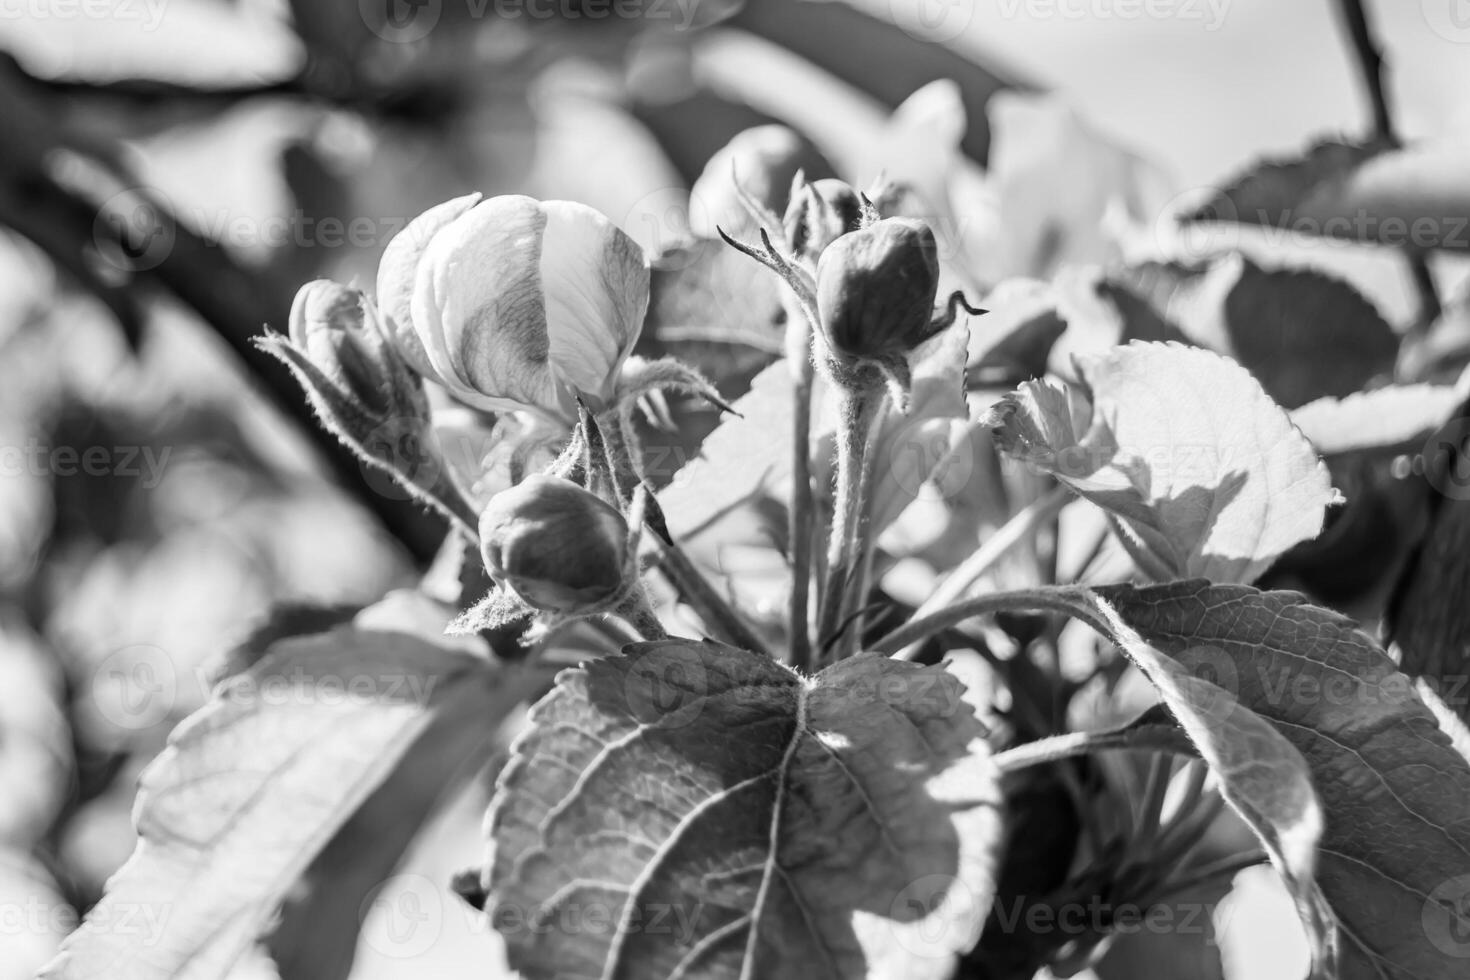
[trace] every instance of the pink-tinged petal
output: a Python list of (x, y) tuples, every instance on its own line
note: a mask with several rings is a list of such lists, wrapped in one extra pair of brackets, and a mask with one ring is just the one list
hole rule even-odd
[(545, 316), (551, 367), (558, 380), (569, 390), (586, 398), (596, 409), (610, 399), (618, 371), (639, 337), (649, 298), (650, 273), (647, 257), (639, 246), (606, 217), (594, 209), (574, 202), (550, 201), (541, 205), (546, 221), (540, 253), (540, 285), (545, 297)]
[(433, 237), (442, 229), (480, 202), (482, 195), (477, 192), (446, 201), (423, 212), (390, 240), (380, 260), (376, 285), (378, 302), (386, 331), (403, 357), (416, 372), (432, 379), (434, 375), (421, 337), (415, 332), (411, 314), (411, 305), (418, 264)]

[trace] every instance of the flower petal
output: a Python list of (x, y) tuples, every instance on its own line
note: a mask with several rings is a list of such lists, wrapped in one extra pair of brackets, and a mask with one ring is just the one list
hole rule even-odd
[(605, 403), (610, 398), (618, 370), (638, 339), (648, 304), (650, 277), (648, 260), (640, 247), (599, 211), (574, 202), (550, 201), (541, 204), (547, 222), (540, 253), (540, 273), (552, 369), (561, 383), (594, 403)]
[(377, 297), (386, 330), (409, 365), (421, 375), (432, 378), (434, 374), (421, 338), (415, 333), (411, 316), (411, 304), (417, 267), (430, 241), (439, 231), (480, 202), (482, 195), (477, 192), (444, 202), (422, 213), (390, 240), (380, 260), (377, 279)]

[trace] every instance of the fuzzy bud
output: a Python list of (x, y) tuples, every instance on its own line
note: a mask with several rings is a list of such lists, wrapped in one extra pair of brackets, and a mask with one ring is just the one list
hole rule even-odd
[(300, 356), (319, 372), (322, 377), (369, 416), (380, 418), (421, 415), (427, 411), (421, 386), (409, 372), (383, 331), (375, 307), (361, 292), (329, 280), (317, 280), (304, 285), (298, 292), (289, 315), (288, 337)]
[(821, 254), (816, 275), (816, 294), (820, 329), (831, 352), (842, 361), (883, 361), (907, 354), (934, 334), (933, 315), (939, 280), (937, 242), (931, 228), (919, 219), (886, 218), (837, 239)]
[(839, 237), (859, 229), (863, 215), (862, 203), (856, 191), (849, 184), (834, 178), (827, 178), (806, 184), (794, 194), (787, 209), (783, 222), (788, 245), (793, 253), (815, 263), (826, 248)]
[(544, 611), (575, 614), (611, 601), (624, 588), (628, 554), (628, 524), (616, 509), (596, 495), (564, 478), (537, 474), (493, 497), (480, 519), (481, 550), (488, 573), (530, 605)]
[(799, 172), (825, 174), (832, 169), (811, 143), (789, 128), (777, 123), (749, 128), (737, 134), (711, 157), (691, 191), (691, 230), (699, 238), (716, 238), (718, 228), (737, 237), (754, 232), (756, 223), (741, 200), (740, 188), (757, 203), (778, 215), (782, 213), (794, 179)]
[(476, 203), (473, 197), (456, 199), (425, 213), (389, 244), (377, 286), (406, 359), (415, 360), (414, 343), (422, 348), (423, 372), (467, 403), (489, 411), (531, 410), (566, 423), (575, 422), (579, 397), (597, 411), (610, 403), (621, 367), (639, 336), (649, 297), (649, 265), (640, 247), (598, 211), (580, 204), (507, 195)]

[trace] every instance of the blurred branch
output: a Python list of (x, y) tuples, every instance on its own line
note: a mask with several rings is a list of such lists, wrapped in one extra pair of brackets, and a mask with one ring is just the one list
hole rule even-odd
[[(1359, 74), (1370, 103), (1375, 136), (1393, 146), (1400, 145), (1385, 92), (1384, 79), (1385, 65), (1381, 48), (1373, 35), (1362, 0), (1337, 0), (1338, 9), (1354, 51)], [(1441, 315), (1442, 305), (1426, 256), (1419, 251), (1408, 249), (1405, 254), (1411, 278), (1419, 300), (1419, 308), (1413, 330), (1423, 331)]]
[[(318, 426), (298, 388), (285, 369), (253, 346), (252, 340), (269, 323), (284, 325), (292, 291), (291, 284), (274, 281), (240, 266), (219, 243), (182, 225), (167, 207), (119, 167), (108, 147), (88, 148), (59, 127), (53, 107), (36, 98), (11, 59), (0, 54), (0, 101), (8, 135), (0, 144), (0, 220), (38, 245), (61, 269), (78, 272), (78, 280), (112, 308), (125, 301), (125, 315), (135, 316), (140, 286), (158, 286), (195, 311), (237, 355), (272, 403), (302, 426), (321, 451), (340, 484), (380, 521), (421, 564), (432, 558), (445, 531), (442, 520), (409, 501), (386, 498), (370, 489), (354, 456)], [(106, 206), (59, 182), (53, 170), (57, 151), (69, 151), (124, 188), (136, 202), (123, 221), (107, 220)], [(149, 268), (134, 268), (117, 286), (102, 277), (95, 250), (111, 249), (121, 256), (147, 256)], [(166, 245), (160, 256), (149, 251), (159, 241)]]

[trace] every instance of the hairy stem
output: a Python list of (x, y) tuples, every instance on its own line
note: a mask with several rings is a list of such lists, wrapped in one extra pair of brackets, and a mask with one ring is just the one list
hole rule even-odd
[(821, 651), (825, 651), (835, 637), (838, 626), (843, 621), (842, 609), (850, 575), (859, 564), (855, 536), (863, 509), (862, 489), (865, 452), (872, 423), (886, 394), (882, 389), (856, 390), (843, 387), (840, 422), (837, 438), (837, 471), (834, 513), (827, 555), (827, 574), (819, 616), (818, 643)]
[(788, 540), (792, 578), (789, 608), (789, 663), (799, 670), (808, 669), (811, 657), (810, 617), (809, 612), (812, 569), (813, 499), (811, 489), (810, 436), (814, 371), (810, 349), (811, 328), (804, 318), (791, 315), (797, 310), (788, 310), (788, 331), (800, 331), (805, 342), (792, 344), (791, 365), (794, 378), (794, 400), (791, 469), (792, 488), (788, 516)]

